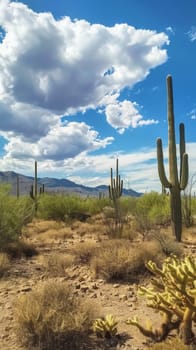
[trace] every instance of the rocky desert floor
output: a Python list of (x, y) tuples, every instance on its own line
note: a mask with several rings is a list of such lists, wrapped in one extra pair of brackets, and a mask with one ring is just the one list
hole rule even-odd
[[(88, 241), (94, 242), (98, 245), (101, 240), (108, 238), (104, 232), (104, 228), (99, 219), (95, 218), (95, 223), (92, 219), (89, 223), (75, 222), (71, 227), (52, 221), (35, 220), (24, 228), (24, 239), (34, 245), (38, 252), (38, 255), (27, 258), (16, 259), (12, 260), (7, 274), (0, 279), (0, 350), (24, 350), (17, 338), (15, 332), (15, 321), (14, 304), (19, 296), (30, 292), (41, 284), (48, 280), (59, 281), (67, 281), (73, 287), (76, 294), (88, 299), (101, 308), (101, 315), (112, 314), (118, 322), (118, 331), (119, 337), (112, 340), (101, 340), (93, 336), (93, 343), (86, 345), (86, 349), (116, 349), (143, 350), (149, 348), (150, 340), (145, 337), (134, 327), (126, 324), (126, 320), (131, 317), (136, 315), (145, 324), (146, 319), (151, 319), (153, 324), (159, 323), (160, 316), (151, 309), (147, 307), (145, 298), (139, 297), (137, 292), (138, 288), (138, 284), (133, 282), (126, 282), (116, 281), (108, 283), (103, 279), (99, 278), (95, 278), (89, 266), (84, 264), (76, 264), (68, 266), (62, 274), (57, 276), (54, 269), (53, 273), (46, 268), (43, 261), (48, 261), (50, 256), (55, 254), (62, 256), (69, 254), (78, 243), (82, 244)], [(192, 229), (189, 229), (188, 238), (184, 238), (182, 245), (185, 252), (195, 254), (196, 250), (196, 226)], [(148, 285), (149, 281), (149, 274), (143, 275), (142, 282), (143, 285)], [(169, 336), (175, 336), (175, 332)], [(49, 268), (53, 269), (52, 264)], [(64, 348), (68, 350), (72, 349)]]

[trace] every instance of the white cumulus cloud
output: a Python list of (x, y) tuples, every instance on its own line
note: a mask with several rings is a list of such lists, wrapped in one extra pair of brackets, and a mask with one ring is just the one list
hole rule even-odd
[(49, 13), (35, 13), (22, 3), (2, 0), (0, 19), (0, 24), (6, 32), (5, 38), (0, 46), (0, 58), (2, 92), (13, 95), (17, 101), (34, 105), (60, 113), (64, 113), (70, 108), (78, 109), (91, 106), (96, 107), (106, 95), (114, 91), (119, 91), (127, 86), (131, 87), (137, 82), (145, 78), (149, 73), (150, 69), (165, 62), (167, 58), (167, 51), (161, 47), (169, 42), (166, 34), (148, 30), (140, 30), (126, 24), (118, 24), (112, 27), (108, 27), (98, 24), (91, 24), (84, 20), (77, 20), (73, 21), (68, 17), (57, 20)]
[(126, 129), (130, 127), (135, 128), (139, 126), (146, 125), (148, 125), (158, 123), (158, 121), (151, 119), (144, 120), (141, 114), (139, 113), (137, 104), (127, 100), (125, 100), (121, 102), (117, 101), (115, 103), (111, 103), (107, 105), (105, 110), (106, 116), (108, 122), (113, 128), (117, 129), (119, 133), (123, 133)]
[[(130, 127), (135, 127), (157, 122), (153, 120), (144, 120), (138, 111), (136, 103), (129, 101), (118, 102), (121, 93), (125, 87), (131, 88), (137, 83), (146, 78), (151, 70), (167, 61), (167, 52), (165, 46), (169, 44), (168, 36), (164, 32), (159, 33), (153, 30), (137, 29), (127, 24), (117, 24), (111, 27), (99, 24), (92, 24), (85, 20), (73, 20), (69, 17), (55, 19), (51, 13), (37, 13), (21, 2), (12, 2), (8, 0), (0, 0), (0, 27), (1, 31), (0, 50), (0, 132), (8, 141), (5, 150), (9, 159), (13, 155), (13, 159), (30, 156), (35, 156), (46, 159), (60, 159), (77, 155), (84, 151), (88, 151), (104, 147), (113, 140), (109, 137), (100, 140), (99, 134), (84, 123), (62, 125), (61, 118), (90, 108), (104, 111), (106, 115), (106, 121), (120, 132)], [(60, 151), (60, 144), (64, 146)]]
[(196, 26), (192, 26), (188, 32), (187, 33), (188, 36), (191, 42), (194, 42), (196, 39)]
[(38, 142), (34, 143), (22, 141), (20, 137), (9, 137), (9, 143), (4, 147), (7, 153), (5, 158), (19, 158), (24, 160), (29, 158), (36, 159), (41, 161), (46, 160), (50, 160), (59, 161), (65, 158), (70, 158), (74, 157), (83, 152), (95, 150), (100, 148), (104, 148), (114, 140), (110, 137), (103, 139), (99, 138), (98, 132), (92, 129), (85, 123), (70, 122), (63, 126), (59, 125), (51, 128), (47, 135), (42, 137)]

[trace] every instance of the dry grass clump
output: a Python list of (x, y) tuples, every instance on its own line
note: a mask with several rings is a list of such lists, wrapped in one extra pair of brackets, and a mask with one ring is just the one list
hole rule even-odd
[(41, 256), (40, 259), (41, 264), (44, 266), (45, 271), (46, 275), (51, 277), (53, 276), (58, 277), (67, 275), (66, 274), (66, 269), (71, 266), (73, 266), (75, 261), (75, 257), (73, 255), (69, 254), (60, 255), (56, 253), (53, 253), (47, 256)]
[(133, 229), (131, 221), (130, 223), (124, 224), (123, 227), (121, 234), (121, 238), (127, 239), (131, 241), (132, 241), (138, 237), (139, 237), (139, 234)]
[(11, 258), (15, 259), (16, 258), (20, 258), (22, 257), (29, 258), (33, 256), (38, 255), (38, 251), (36, 249), (33, 244), (27, 241), (21, 239), (19, 240), (8, 244), (5, 250), (5, 251), (10, 257)]
[(5, 253), (0, 253), (0, 277), (4, 276), (4, 275), (7, 271), (9, 268), (10, 264), (10, 260), (7, 254)]
[(103, 223), (97, 223), (95, 220), (95, 223), (92, 216), (91, 221), (83, 223), (77, 221), (71, 225), (72, 229), (74, 229), (78, 236), (83, 237), (86, 235), (90, 235), (99, 236), (101, 232), (102, 234), (103, 232)]
[(167, 342), (165, 342), (157, 343), (150, 347), (149, 350), (191, 350), (191, 347), (187, 345), (186, 344), (185, 346), (179, 338), (175, 338), (171, 340), (170, 340)]
[(27, 224), (23, 229), (23, 235), (26, 237), (33, 237), (38, 234), (43, 233), (49, 230), (53, 230), (52, 229), (57, 231), (62, 228), (64, 224), (61, 222), (53, 220), (42, 220), (34, 219), (31, 223)]
[(98, 244), (94, 241), (90, 240), (88, 240), (84, 242), (78, 242), (72, 249), (72, 253), (75, 257), (76, 261), (76, 263), (87, 264), (88, 264), (98, 248)]
[(67, 227), (64, 223), (50, 220), (46, 221), (36, 220), (33, 223), (29, 224), (25, 227), (23, 229), (23, 237), (29, 238), (35, 240), (35, 239), (40, 243), (44, 244), (53, 242), (57, 240), (64, 240), (73, 238), (73, 231), (71, 227)]
[(163, 253), (167, 256), (171, 255), (171, 254), (175, 255), (179, 257), (183, 254), (183, 246), (178, 242), (177, 242), (171, 234), (171, 232), (163, 231), (165, 232), (159, 231), (155, 231), (157, 232), (153, 232), (151, 236), (158, 242)]
[(138, 272), (140, 276), (147, 271), (145, 266), (145, 262), (151, 259), (156, 260), (160, 260), (160, 249), (156, 242), (143, 242), (139, 244), (134, 246), (129, 240), (121, 239), (113, 239), (102, 243), (95, 253), (94, 257), (91, 260), (91, 267), (94, 272), (96, 277), (102, 277), (109, 281), (115, 279), (130, 280), (134, 280), (138, 278)]
[(43, 243), (44, 241), (45, 243), (57, 240), (64, 240), (73, 238), (73, 234), (72, 230), (68, 227), (63, 227), (65, 228), (57, 229), (59, 230), (52, 228), (39, 234), (37, 237), (38, 240)]
[(94, 306), (75, 296), (72, 289), (68, 284), (60, 282), (48, 282), (30, 293), (20, 296), (17, 301), (15, 307), (15, 312), (17, 328), (17, 333), (19, 341), (29, 349), (38, 348), (41, 350), (82, 349), (82, 341), (86, 337), (94, 319), (98, 316)]

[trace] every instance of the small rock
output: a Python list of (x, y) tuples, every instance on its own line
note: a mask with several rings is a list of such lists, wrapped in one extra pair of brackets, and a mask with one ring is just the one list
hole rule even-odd
[(119, 296), (119, 300), (124, 301), (126, 301), (128, 299), (126, 294), (121, 295)]
[(97, 298), (97, 294), (95, 293), (94, 292), (91, 296), (91, 298)]
[(32, 288), (30, 287), (24, 287), (19, 291), (23, 292), (27, 292), (32, 291)]
[(137, 297), (135, 296), (129, 299), (131, 300), (129, 301), (133, 302), (137, 302)]
[(87, 286), (81, 286), (80, 290), (85, 293), (89, 290), (89, 287)]

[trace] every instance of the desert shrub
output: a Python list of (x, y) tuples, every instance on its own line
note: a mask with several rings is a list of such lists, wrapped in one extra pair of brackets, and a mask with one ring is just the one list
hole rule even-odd
[(135, 208), (137, 200), (137, 197), (127, 196), (128, 197), (122, 196), (120, 199), (120, 203), (121, 211), (124, 217), (128, 216), (129, 215), (134, 213), (135, 212)]
[(29, 258), (38, 254), (38, 252), (37, 250), (32, 243), (26, 241), (21, 239), (18, 239), (18, 240), (8, 243), (4, 249), (7, 254), (8, 254), (10, 258), (20, 258), (22, 257)]
[(183, 254), (183, 246), (178, 242), (171, 236), (167, 233), (162, 232), (158, 231), (156, 231), (151, 234), (151, 235), (160, 245), (162, 251), (166, 256), (175, 255), (179, 257), (180, 256)]
[(192, 213), (195, 217), (196, 215), (196, 196), (195, 194), (192, 198)]
[(102, 212), (103, 208), (108, 205), (109, 205), (110, 201), (109, 198), (102, 198), (88, 197), (90, 198), (85, 198), (85, 204), (87, 212), (91, 215), (94, 215), (99, 213)]
[(69, 254), (60, 255), (56, 253), (53, 253), (47, 256), (42, 256), (40, 260), (41, 260), (41, 262), (44, 267), (46, 275), (51, 277), (52, 276), (56, 277), (59, 276), (65, 276), (66, 274), (66, 269), (74, 264), (74, 260), (75, 260), (73, 255)]
[(96, 242), (92, 241), (88, 240), (90, 241), (81, 242), (77, 243), (72, 249), (72, 252), (74, 255), (77, 263), (88, 264), (98, 247)]
[(10, 264), (10, 260), (7, 254), (5, 253), (0, 253), (0, 277), (4, 276), (4, 275), (7, 271), (9, 268)]
[(133, 241), (137, 236), (137, 234), (134, 228), (133, 226), (132, 228), (132, 223), (127, 223), (124, 225), (123, 226), (121, 234), (121, 238), (131, 240), (129, 241)]
[(78, 196), (74, 195), (54, 194), (43, 194), (45, 195), (40, 197), (39, 202), (38, 212), (37, 214), (39, 218), (48, 219), (60, 220), (67, 221), (74, 219), (78, 219), (79, 220), (84, 221), (90, 216), (94, 214), (99, 213), (108, 201), (106, 198), (101, 199), (93, 198), (85, 198)]
[(154, 346), (149, 347), (149, 350), (191, 350), (191, 347), (187, 345), (184, 345), (180, 339), (179, 338), (175, 338), (166, 342), (163, 342), (152, 345)]
[(154, 242), (149, 242), (141, 243), (136, 246), (132, 245), (129, 240), (121, 239), (113, 239), (106, 241), (102, 242), (97, 250), (91, 260), (91, 267), (96, 277), (100, 277), (104, 278), (109, 281), (112, 280), (137, 280), (138, 276), (144, 274), (147, 270), (144, 263), (150, 259), (159, 259), (160, 249), (158, 245)]
[(59, 194), (45, 194), (39, 198), (39, 203), (37, 215), (40, 218), (47, 220), (47, 219), (58, 220), (63, 221), (68, 210), (67, 206), (67, 202), (65, 198), (65, 195)]
[(150, 192), (152, 193), (147, 193), (137, 199), (136, 204), (134, 211), (134, 215), (136, 219), (138, 226), (138, 228), (142, 231), (146, 231), (150, 229), (156, 225), (160, 225), (168, 223), (170, 219), (170, 211), (169, 200), (168, 196), (160, 194), (156, 192)]
[(51, 281), (39, 287), (35, 290), (25, 295), (21, 295), (16, 302), (15, 307), (16, 325), (19, 341), (29, 349), (36, 347), (40, 350), (82, 349), (82, 341), (83, 337), (86, 337), (94, 319), (96, 318), (98, 312), (96, 311), (94, 306), (75, 295), (70, 285), (60, 282), (59, 283)]
[(134, 210), (136, 203), (136, 198), (134, 197), (120, 197), (118, 203), (118, 219), (116, 216), (116, 211), (114, 207), (113, 207), (111, 202), (110, 205), (109, 205), (103, 208), (103, 221), (106, 228), (106, 232), (109, 237), (112, 238), (128, 238), (133, 239), (135, 233), (130, 230), (129, 224), (132, 218), (132, 213)]
[(3, 251), (9, 243), (17, 241), (21, 233), (23, 225), (27, 223), (32, 220), (34, 213), (34, 209), (33, 204), (30, 198), (26, 197), (22, 197), (18, 199), (16, 197), (9, 195), (9, 186), (0, 186), (0, 246)]
[(116, 209), (111, 206), (107, 206), (103, 208), (103, 222), (105, 226), (106, 232), (106, 233), (109, 237), (110, 238), (120, 238), (122, 233), (123, 225), (122, 217), (120, 211), (120, 203), (119, 205), (119, 216), (117, 219), (116, 214)]

